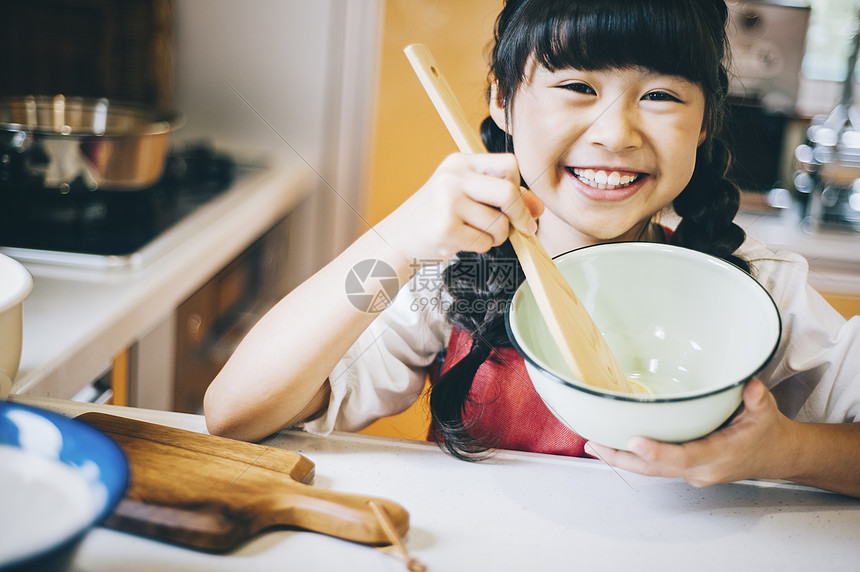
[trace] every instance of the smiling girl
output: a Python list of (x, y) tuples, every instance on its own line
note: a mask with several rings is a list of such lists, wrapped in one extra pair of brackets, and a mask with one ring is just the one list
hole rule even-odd
[[(254, 441), (296, 423), (315, 433), (360, 429), (378, 418), (402, 411), (417, 399), (430, 373), (431, 438), (457, 457), (475, 460), (491, 447), (570, 455), (598, 454), (610, 464), (642, 473), (684, 478), (698, 486), (747, 478), (783, 478), (860, 496), (860, 370), (859, 319), (846, 322), (806, 285), (807, 263), (795, 254), (769, 252), (731, 221), (738, 210), (739, 190), (724, 178), (731, 155), (720, 137), (728, 79), (723, 63), (727, 51), (725, 0), (509, 0), (498, 18), (490, 68), (489, 113), (481, 132), (490, 154), (450, 155), (405, 203), (278, 304), (255, 326), (208, 390), (205, 400), (206, 423), (213, 433)], [(728, 426), (700, 440), (678, 446), (635, 437), (623, 452), (587, 442), (558, 422), (535, 393), (520, 357), (510, 346), (503, 323), (504, 311), (523, 275), (507, 237), (512, 228), (537, 236), (551, 256), (596, 243), (643, 240), (668, 242), (724, 258), (752, 274), (770, 291), (781, 311), (785, 332), (773, 360), (744, 390), (744, 408)], [(366, 295), (376, 300), (395, 276), (403, 287), (384, 312), (369, 311), (346, 293), (345, 282), (358, 268), (371, 268), (379, 284)], [(673, 229), (659, 223), (668, 210), (681, 219)], [(441, 375), (436, 375), (438, 356), (445, 356)]]

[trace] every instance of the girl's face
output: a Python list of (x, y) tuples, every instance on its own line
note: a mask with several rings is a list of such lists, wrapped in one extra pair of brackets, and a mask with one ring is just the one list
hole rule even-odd
[(585, 71), (574, 69), (551, 71), (539, 65), (531, 65), (510, 107), (510, 123), (506, 126), (504, 104), (493, 94), (489, 110), (495, 122), (512, 136), (522, 176), (528, 185), (547, 205), (538, 234), (552, 255), (583, 245), (616, 240), (635, 240), (653, 215), (671, 203), (690, 181), (694, 169), (697, 150), (706, 136), (703, 126), (705, 101), (701, 86), (679, 77), (659, 74), (638, 68)]

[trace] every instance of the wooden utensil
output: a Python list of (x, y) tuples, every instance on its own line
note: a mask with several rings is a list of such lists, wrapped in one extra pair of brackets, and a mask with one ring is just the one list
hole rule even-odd
[[(631, 393), (635, 392), (617, 362), (603, 336), (563, 275), (535, 236), (527, 236), (512, 228), (509, 238), (519, 259), (540, 311), (567, 364), (575, 377), (587, 384), (600, 388)], [(404, 50), (419, 79), (460, 150), (467, 153), (485, 153), (486, 149), (476, 131), (471, 128), (461, 107), (428, 48), (421, 44), (412, 44)]]
[(426, 572), (426, 567), (416, 558), (411, 555), (396, 530), (390, 516), (385, 509), (374, 501), (368, 503), (374, 512), (392, 544), (402, 556), (407, 569), (411, 572)]
[(282, 525), (296, 527), (366, 544), (390, 545), (390, 536), (369, 502), (384, 508), (398, 534), (403, 535), (408, 529), (409, 515), (399, 504), (383, 499), (337, 492), (302, 484), (313, 480), (314, 462), (295, 452), (177, 429), (101, 413), (87, 413), (78, 417), (112, 436), (127, 454), (131, 469), (131, 484), (126, 496), (105, 523), (108, 527), (212, 552), (227, 552), (267, 527)]

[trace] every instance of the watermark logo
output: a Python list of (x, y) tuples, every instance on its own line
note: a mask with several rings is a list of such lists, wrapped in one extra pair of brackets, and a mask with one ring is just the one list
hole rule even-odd
[(351, 304), (360, 311), (371, 313), (379, 313), (389, 305), (397, 293), (400, 286), (396, 271), (389, 264), (377, 259), (367, 259), (356, 264), (352, 267), (346, 277), (345, 286), (346, 295)]

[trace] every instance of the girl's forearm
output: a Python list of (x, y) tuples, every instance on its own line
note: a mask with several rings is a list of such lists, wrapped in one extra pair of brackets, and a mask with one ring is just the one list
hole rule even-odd
[(413, 271), (406, 258), (371, 229), (338, 257), (293, 291), (269, 311), (252, 329), (207, 390), (204, 403), (207, 426), (211, 433), (250, 441), (259, 440), (284, 427), (307, 418), (324, 407), (328, 400), (327, 377), (337, 362), (378, 314), (362, 311), (349, 301), (345, 285), (347, 275), (356, 264), (365, 260), (381, 260), (397, 272), (402, 285)]
[(792, 422), (792, 443), (796, 446), (794, 460), (791, 464), (792, 473), (786, 477), (788, 480), (847, 495), (860, 497), (860, 423), (849, 423), (829, 424)]

